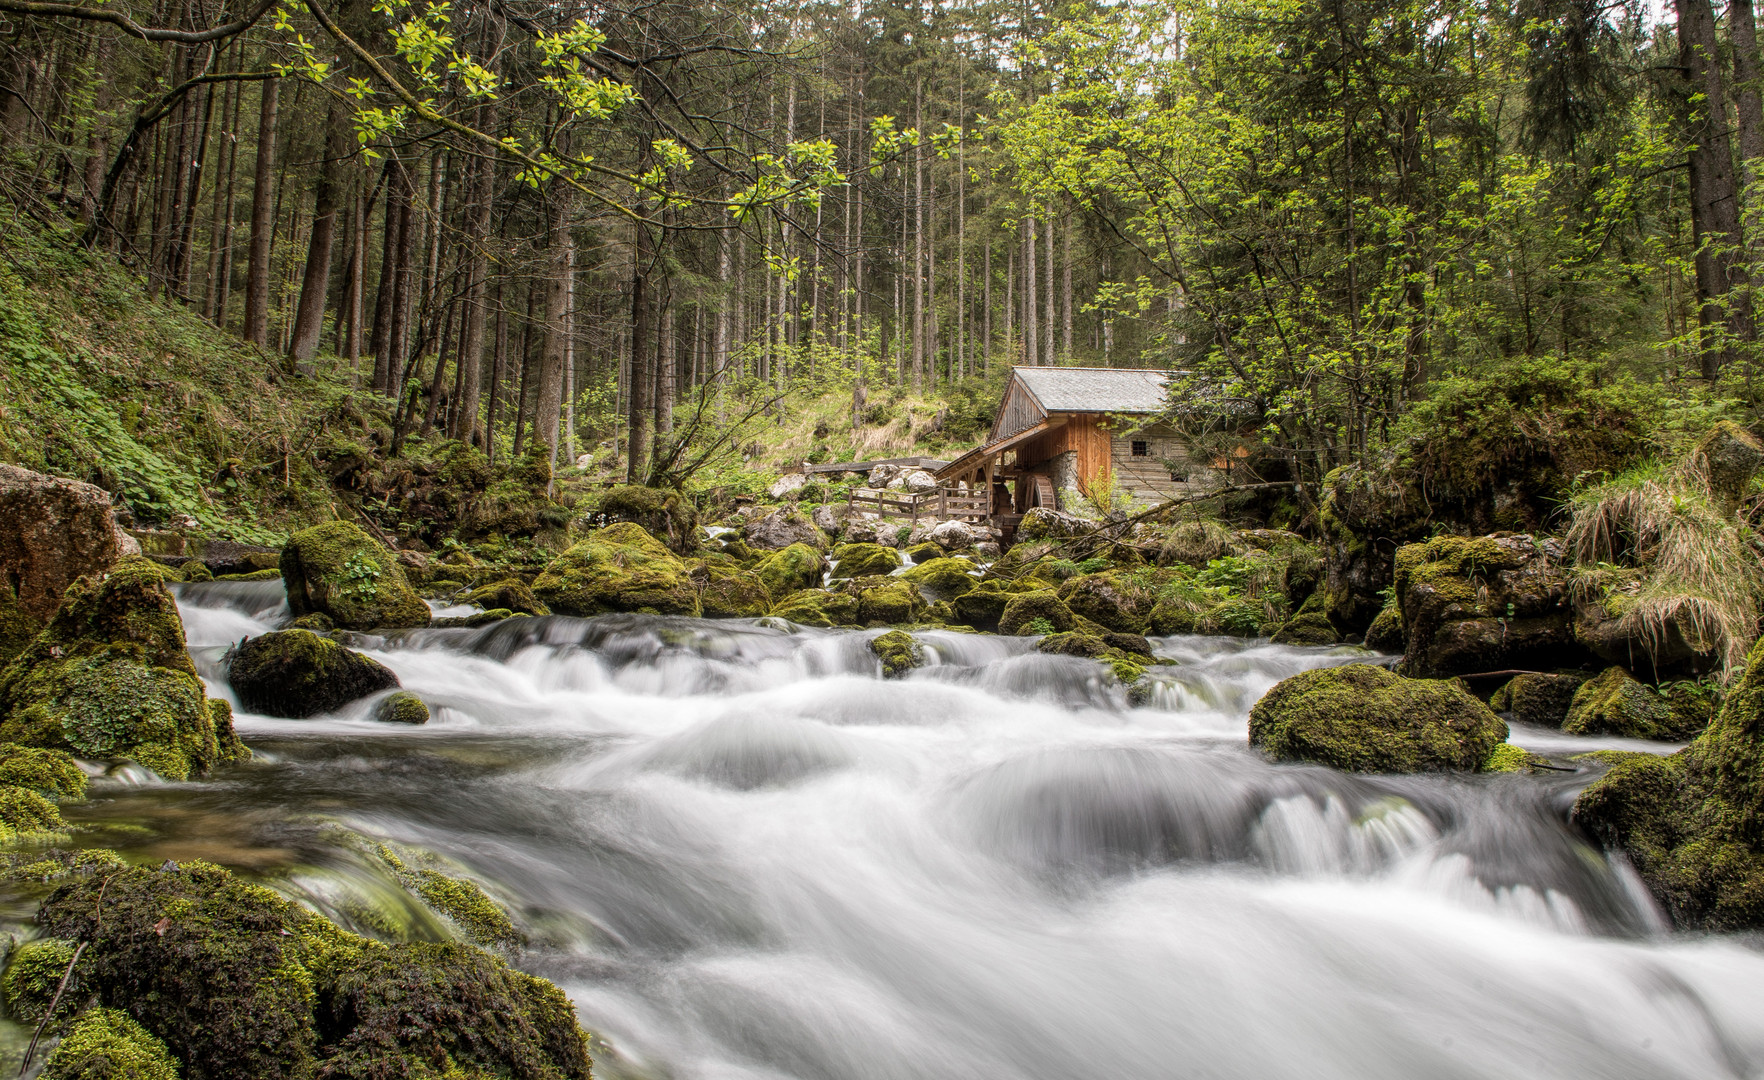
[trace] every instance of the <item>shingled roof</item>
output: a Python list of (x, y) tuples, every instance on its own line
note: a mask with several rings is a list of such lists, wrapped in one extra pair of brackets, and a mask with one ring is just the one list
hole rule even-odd
[(1055, 367), (1043, 368), (1015, 367), (1014, 372), (1046, 412), (1095, 412), (1149, 414), (1162, 412), (1166, 407), (1166, 384), (1172, 372), (1152, 369), (1126, 369), (1091, 367)]

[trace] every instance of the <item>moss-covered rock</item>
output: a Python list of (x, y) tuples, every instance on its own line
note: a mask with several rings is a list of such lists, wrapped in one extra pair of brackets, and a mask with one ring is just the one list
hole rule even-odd
[(134, 868), (69, 882), (50, 895), (38, 913), (39, 925), (56, 938), (89, 942), (81, 961), (81, 991), (105, 1008), (126, 1011), (182, 1061), (185, 1080), (243, 1077), (322, 1077), (356, 1080), (397, 1076), (466, 1076), (586, 1080), (590, 1071), (585, 1039), (563, 994), (547, 982), (510, 969), (500, 959), (464, 943), (382, 944), (350, 934), (264, 888), (245, 883), (219, 867), (190, 862), (156, 869)]
[(1576, 692), (1589, 678), (1588, 674), (1573, 672), (1551, 673), (1536, 672), (1517, 675), (1499, 688), (1491, 698), (1491, 707), (1502, 712), (1510, 712), (1515, 720), (1524, 723), (1549, 727), (1561, 727), (1567, 717)]
[(826, 568), (824, 559), (817, 550), (805, 544), (797, 543), (786, 547), (761, 560), (753, 571), (771, 595), (780, 597), (798, 590), (820, 586)]
[(179, 567), (179, 572), (182, 582), (201, 582), (214, 580), (214, 576), (207, 565), (197, 560), (188, 560)]
[(1663, 691), (1639, 682), (1623, 667), (1613, 667), (1578, 686), (1573, 693), (1561, 728), (1575, 735), (1611, 735), (1628, 738), (1678, 740), (1691, 738), (1702, 731), (1713, 717), (1715, 701), (1712, 692)]
[(1435, 677), (1510, 668), (1544, 669), (1575, 666), (1588, 657), (1575, 638), (1565, 572), (1566, 553), (1560, 540), (1522, 535), (1497, 535), (1480, 537), (1443, 536), (1401, 548), (1396, 552), (1394, 581), (1407, 639), (1401, 671), (1414, 676)]
[(938, 599), (951, 600), (973, 589), (977, 583), (975, 564), (971, 560), (960, 557), (936, 557), (917, 564), (902, 575), (906, 580), (925, 590)]
[(1487, 773), (1510, 773), (1524, 771), (1537, 764), (1547, 764), (1540, 757), (1509, 742), (1501, 742), (1492, 750), (1479, 767), (1479, 771)]
[(1045, 626), (1055, 632), (1071, 631), (1077, 622), (1072, 611), (1052, 589), (1015, 594), (1007, 601), (999, 619), (999, 632), (1006, 636), (1047, 631), (1035, 628)]
[(905, 554), (916, 564), (944, 557), (946, 553), (940, 545), (929, 541), (925, 541), (906, 547)]
[(0, 664), (6, 663), (23, 650), (54, 616), (68, 587), (82, 577), (102, 574), (127, 554), (140, 554), (140, 545), (118, 529), (107, 492), (93, 485), (42, 474), (8, 464), (0, 464), (0, 609)]
[(1068, 580), (1059, 588), (1058, 595), (1074, 614), (1084, 617), (1112, 630), (1125, 633), (1144, 634), (1150, 627), (1150, 615), (1158, 597), (1151, 589), (1133, 586), (1119, 571), (1111, 571), (1083, 574)]
[(280, 580), (282, 572), (277, 568), (266, 568), (247, 572), (216, 575), (214, 580), (221, 581), (257, 581)]
[(584, 616), (615, 612), (643, 612), (668, 615), (694, 615), (698, 613), (698, 593), (684, 563), (671, 551), (634, 523), (619, 523), (597, 531), (564, 552), (540, 573), (532, 586), (535, 596), (557, 614)]
[(1365, 632), (1364, 644), (1366, 648), (1385, 653), (1400, 654), (1404, 649), (1407, 637), (1400, 606), (1393, 602), (1385, 606), (1373, 620)]
[(25, 747), (12, 744), (0, 744), (0, 785), (21, 788), (51, 799), (84, 799), (87, 788), (87, 777), (70, 755), (60, 750)]
[(47, 1059), (39, 1080), (179, 1080), (178, 1063), (161, 1040), (152, 1035), (126, 1013), (119, 1010), (99, 1008), (85, 1013), (73, 1025)]
[(264, 634), (244, 641), (228, 657), (228, 678), (245, 710), (273, 716), (303, 718), (334, 711), (350, 702), (400, 685), (395, 674), (381, 663), (307, 630), (292, 629)]
[(430, 609), (410, 586), (398, 560), (378, 542), (350, 522), (333, 521), (294, 533), (283, 548), (280, 565), (291, 613), (296, 617), (315, 611), (326, 613), (339, 628), (357, 630), (426, 626), (430, 620)]
[(292, 620), (289, 624), (289, 628), (307, 630), (317, 633), (327, 633), (336, 629), (334, 621), (327, 615), (322, 612), (310, 612)]
[(924, 608), (924, 601), (917, 589), (908, 583), (896, 578), (871, 578), (854, 581), (848, 591), (857, 601), (856, 623), (863, 626), (900, 625), (914, 623)]
[(804, 589), (790, 594), (773, 606), (771, 615), (802, 625), (823, 628), (858, 625), (860, 601), (846, 593), (819, 589)]
[(169, 779), (186, 779), (246, 754), (232, 730), (230, 709), (208, 700), (184, 644), (183, 629), (175, 603), (149, 560), (136, 556), (122, 559), (109, 574), (77, 581), (44, 631), (0, 673), (0, 739), (25, 746), (68, 751), (85, 758), (131, 757)]
[(780, 551), (794, 544), (804, 544), (822, 552), (830, 546), (827, 536), (797, 507), (788, 507), (757, 518), (743, 525), (743, 536), (748, 545), (759, 550)]
[(1048, 654), (1095, 658), (1102, 658), (1110, 653), (1111, 649), (1100, 636), (1088, 633), (1068, 631), (1044, 636), (1038, 644), (1038, 651)]
[(375, 708), (374, 719), (381, 722), (418, 725), (427, 723), (430, 718), (430, 710), (424, 701), (416, 695), (407, 691), (399, 691), (385, 697)]
[[(72, 943), (51, 938), (24, 942), (14, 945), (7, 957), (4, 973), (0, 978), (0, 994), (4, 999), (8, 1015), (17, 1022), (34, 1025), (42, 1020), (54, 997), (55, 991), (73, 958), (76, 946)], [(77, 995), (70, 996), (64, 993), (62, 1001), (56, 1004), (57, 1019), (69, 1017), (80, 1011), (81, 1001)]]
[(841, 579), (856, 578), (871, 575), (886, 575), (901, 566), (900, 554), (894, 549), (875, 543), (846, 543), (835, 546), (832, 551), (834, 577)]
[(549, 609), (537, 599), (530, 588), (518, 578), (505, 578), (470, 590), (462, 599), (464, 603), (473, 604), (488, 610), (505, 609), (511, 612), (534, 616), (550, 615)]
[(1717, 423), (1693, 448), (1691, 461), (1707, 480), (1711, 493), (1730, 515), (1747, 495), (1752, 478), (1764, 467), (1764, 442), (1732, 421), (1725, 420)]
[(884, 678), (898, 678), (921, 665), (924, 659), (923, 649), (910, 634), (899, 630), (893, 630), (870, 639), (868, 643), (869, 650), (879, 659)]
[(1411, 680), (1380, 667), (1357, 664), (1302, 672), (1277, 684), (1252, 709), (1249, 725), (1250, 743), (1278, 760), (1311, 762), (1355, 772), (1474, 771), (1508, 735), (1507, 724), (1454, 680)]
[(954, 598), (951, 602), (952, 610), (957, 620), (978, 630), (996, 631), (1006, 605), (1015, 592), (1028, 591), (1016, 583), (996, 578), (987, 578), (979, 581), (973, 589)]
[(481, 611), (461, 616), (437, 617), (431, 621), (431, 627), (437, 629), (477, 628), (515, 617), (529, 617), (509, 610), (497, 608)]
[(1155, 603), (1147, 619), (1147, 632), (1161, 636), (1191, 634), (1196, 633), (1199, 628), (1200, 614), (1191, 603), (1179, 598), (1164, 598)]
[(627, 522), (639, 525), (649, 534), (677, 553), (684, 555), (692, 553), (699, 547), (699, 521), (697, 511), (693, 504), (676, 491), (632, 485), (613, 487), (598, 498), (594, 510), (610, 523)]
[(690, 577), (698, 590), (701, 613), (706, 618), (756, 618), (767, 614), (771, 607), (770, 594), (756, 574), (742, 567), (731, 558), (720, 556), (695, 564), (690, 571)]
[(1369, 626), (1384, 605), (1382, 594), (1393, 582), (1393, 546), (1417, 540), (1431, 532), (1433, 518), (1428, 501), (1409, 473), (1389, 460), (1339, 468), (1324, 476), (1317, 514), (1325, 536), (1325, 562), (1324, 589), (1329, 619), (1345, 633), (1359, 633)]
[(396, 850), (389, 844), (376, 844), (373, 853), (393, 871), (399, 881), (423, 900), (425, 904), (454, 924), (468, 940), (483, 946), (504, 947), (525, 944), (526, 938), (515, 927), (507, 912), (470, 879), (443, 872), (435, 856), (409, 847)]
[(1278, 644), (1317, 646), (1337, 644), (1340, 636), (1324, 614), (1318, 612), (1297, 614), (1283, 623), (1273, 635), (1272, 640)]

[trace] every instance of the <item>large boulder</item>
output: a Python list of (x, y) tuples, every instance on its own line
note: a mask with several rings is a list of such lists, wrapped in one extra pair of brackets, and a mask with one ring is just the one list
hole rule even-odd
[(431, 614), (427, 605), (410, 586), (400, 563), (387, 549), (355, 525), (342, 521), (333, 521), (294, 533), (282, 550), (280, 565), (291, 613), (297, 617), (316, 611), (328, 615), (338, 628), (354, 630), (427, 626)]
[(951, 599), (969, 591), (975, 586), (977, 568), (970, 560), (958, 557), (942, 557), (930, 559), (915, 566), (900, 575), (906, 580), (920, 587), (939, 599)]
[(755, 618), (767, 614), (771, 606), (770, 596), (765, 586), (755, 574), (742, 568), (739, 564), (720, 556), (714, 559), (706, 559), (690, 568), (689, 574), (699, 594), (700, 614), (707, 618)]
[(1030, 541), (1044, 539), (1064, 539), (1088, 534), (1096, 528), (1096, 524), (1076, 515), (1045, 507), (1036, 507), (1029, 510), (1018, 524), (1016, 535), (1017, 541)]
[(978, 582), (973, 589), (955, 598), (952, 602), (953, 613), (960, 622), (979, 630), (991, 632), (997, 630), (1009, 600), (1017, 592), (1033, 590), (1033, 586), (1025, 587), (1016, 583), (996, 578), (986, 578)]
[(1318, 518), (1325, 536), (1325, 613), (1344, 634), (1363, 634), (1383, 607), (1383, 592), (1392, 585), (1394, 553), (1399, 545), (1422, 538), (1430, 531), (1432, 518), (1424, 494), (1397, 469), (1386, 462), (1337, 468), (1323, 479)]
[(224, 701), (209, 701), (188, 654), (178, 610), (155, 565), (141, 556), (128, 556), (107, 573), (81, 579), (69, 587), (62, 604), (43, 631), (0, 674), (0, 739), (25, 746), (64, 750), (85, 758), (132, 758), (165, 777), (179, 781), (207, 773), (215, 765), (247, 755), (233, 731), (230, 709)]
[(1568, 733), (1578, 735), (1611, 735), (1628, 738), (1672, 740), (1690, 739), (1706, 728), (1713, 715), (1715, 704), (1713, 693), (1675, 687), (1657, 688), (1642, 683), (1621, 667), (1613, 667), (1576, 687), (1561, 727)]
[(819, 589), (803, 589), (787, 595), (772, 608), (771, 615), (802, 625), (822, 628), (857, 625), (860, 601), (846, 593)]
[(851, 506), (844, 504), (823, 504), (815, 507), (811, 514), (811, 521), (814, 526), (830, 536), (842, 534), (849, 519), (853, 516)]
[(829, 545), (827, 538), (798, 508), (788, 508), (778, 510), (749, 522), (742, 528), (747, 544), (759, 549), (777, 551), (799, 543), (820, 550), (826, 550)]
[(243, 708), (252, 712), (287, 718), (304, 718), (337, 710), (351, 701), (401, 686), (395, 674), (379, 662), (305, 629), (291, 629), (248, 638), (228, 656), (228, 678)]
[[(61, 886), (44, 901), (36, 919), (50, 940), (33, 944), (28, 953), (71, 957), (74, 941), (87, 943), (79, 962), (79, 993), (100, 1007), (126, 1013), (181, 1061), (184, 1080), (227, 1080), (238, 1077), (330, 1077), (339, 1080), (450, 1075), (565, 1080), (589, 1080), (587, 1043), (567, 997), (549, 982), (512, 969), (491, 953), (461, 942), (381, 943), (343, 931), (316, 913), (208, 863), (192, 862), (88, 874)], [(26, 994), (26, 1011), (42, 1015), (49, 1002)], [(144, 1075), (81, 1072), (82, 1076)]]
[(852, 542), (838, 545), (831, 550), (834, 562), (833, 573), (836, 578), (855, 578), (879, 574), (889, 574), (901, 565), (899, 553), (894, 549), (874, 543), (858, 543)]
[(695, 615), (699, 613), (698, 592), (686, 566), (675, 554), (635, 523), (618, 523), (596, 531), (553, 560), (535, 579), (532, 592), (555, 614), (586, 616), (615, 612), (643, 612), (668, 615)]
[(1555, 539), (1512, 534), (1477, 537), (1443, 536), (1403, 547), (1396, 553), (1394, 582), (1406, 636), (1402, 673), (1419, 677), (1439, 677), (1511, 668), (1544, 669), (1575, 666), (1587, 657), (1573, 635), (1562, 542)]
[(1490, 702), (1492, 708), (1502, 712), (1510, 712), (1515, 720), (1524, 723), (1548, 727), (1561, 727), (1567, 718), (1577, 690), (1588, 681), (1589, 676), (1583, 673), (1566, 672), (1558, 673), (1526, 672), (1515, 676), (1496, 691)]
[(122, 556), (141, 553), (139, 544), (117, 527), (107, 492), (93, 485), (44, 475), (12, 465), (0, 465), (0, 665), (20, 653), (54, 615), (68, 586), (81, 577), (104, 573)]
[(801, 472), (783, 474), (769, 486), (768, 493), (771, 498), (781, 500), (787, 498), (804, 487), (807, 477)]
[(806, 544), (796, 543), (776, 552), (760, 561), (754, 571), (771, 596), (781, 597), (793, 591), (820, 586), (827, 566), (819, 551)]
[(1104, 571), (1070, 578), (1060, 586), (1057, 593), (1074, 614), (1091, 620), (1111, 630), (1131, 634), (1144, 634), (1149, 629), (1151, 613), (1158, 600), (1156, 590), (1135, 584), (1117, 571)]
[(930, 473), (923, 470), (913, 470), (903, 474), (902, 480), (905, 490), (914, 494), (922, 494), (935, 492), (939, 486), (935, 477)]
[(1679, 927), (1724, 930), (1764, 929), (1764, 641), (1753, 646), (1742, 674), (1712, 723), (1689, 746), (1668, 758), (1646, 753), (1602, 753), (1610, 770), (1581, 793), (1573, 807), (1573, 820), (1599, 840), (1626, 853), (1652, 893)]
[(983, 536), (967, 523), (957, 520), (941, 521), (933, 526), (927, 535), (929, 539), (947, 551), (964, 551), (973, 547)]
[(868, 643), (869, 649), (879, 660), (883, 678), (900, 678), (924, 662), (924, 650), (911, 635), (901, 630), (892, 630), (871, 639)]
[(476, 605), (487, 610), (503, 610), (533, 616), (542, 616), (550, 614), (546, 606), (537, 600), (529, 586), (519, 579), (510, 577), (489, 583), (471, 590), (461, 598), (464, 603)]
[(1454, 680), (1408, 679), (1381, 667), (1357, 664), (1306, 671), (1276, 684), (1251, 710), (1248, 741), (1277, 760), (1311, 762), (1347, 771), (1397, 773), (1478, 769), (1508, 736), (1507, 724)]
[(1702, 634), (1692, 621), (1682, 617), (1659, 620), (1631, 617), (1642, 581), (1639, 573), (1630, 573), (1602, 595), (1582, 597), (1574, 606), (1572, 630), (1575, 640), (1593, 656), (1607, 664), (1648, 670), (1658, 675), (1687, 675), (1710, 671), (1721, 663), (1714, 641)]
[(676, 491), (633, 485), (624, 485), (610, 489), (600, 496), (595, 505), (595, 510), (606, 523), (635, 523), (678, 554), (689, 554), (699, 546), (699, 526), (697, 510), (690, 501)]
[(1737, 508), (1749, 490), (1752, 479), (1764, 466), (1764, 442), (1732, 421), (1723, 421), (1716, 424), (1692, 449), (1691, 464), (1703, 475), (1713, 496), (1729, 515)]
[(889, 577), (872, 577), (853, 580), (845, 589), (857, 602), (856, 623), (869, 627), (885, 625), (889, 626), (910, 624), (918, 620), (925, 607), (924, 601), (915, 587), (899, 578)]
[(1012, 595), (1007, 601), (999, 618), (999, 633), (1009, 635), (1065, 632), (1075, 628), (1077, 621), (1071, 609), (1062, 601), (1054, 590), (1039, 590)]

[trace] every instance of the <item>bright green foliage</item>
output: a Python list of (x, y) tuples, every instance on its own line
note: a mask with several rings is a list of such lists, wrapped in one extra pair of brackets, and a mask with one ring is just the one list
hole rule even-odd
[(695, 616), (699, 611), (697, 593), (684, 562), (635, 523), (619, 523), (597, 530), (556, 558), (534, 581), (533, 593), (555, 613), (580, 616), (626, 611)]
[(1508, 742), (1502, 742), (1494, 748), (1480, 766), (1479, 771), (1491, 773), (1504, 773), (1517, 772), (1527, 769), (1537, 758), (1529, 752)]
[(297, 616), (316, 611), (327, 613), (339, 628), (356, 630), (425, 626), (431, 617), (428, 607), (409, 585), (404, 573), (393, 555), (358, 527), (348, 522), (334, 521), (295, 533), (282, 551), (281, 568), (292, 613)]
[(131, 556), (102, 578), (81, 580), (68, 590), (61, 609), (31, 645), (0, 673), (0, 738), (25, 746), (68, 751), (87, 758), (131, 757), (169, 779), (186, 779), (246, 753), (232, 731), (230, 709), (208, 700), (187, 653), (176, 606), (149, 560)]
[(40, 1076), (44, 1080), (179, 1080), (178, 1062), (169, 1052), (164, 1042), (152, 1035), (124, 1011), (100, 1008), (86, 1013), (73, 1025), (50, 1055)]
[[(40, 939), (17, 944), (7, 957), (4, 975), (0, 979), (0, 991), (3, 995), (8, 1015), (19, 1022), (34, 1024), (42, 1019), (74, 954), (75, 944), (55, 939)], [(57, 1007), (58, 1018), (70, 1016), (79, 1010), (79, 998), (65, 995)]]
[(1278, 760), (1312, 762), (1354, 772), (1406, 772), (1478, 769), (1508, 733), (1506, 724), (1456, 681), (1407, 679), (1380, 667), (1357, 664), (1307, 671), (1280, 682), (1252, 708), (1249, 726), (1250, 743)]

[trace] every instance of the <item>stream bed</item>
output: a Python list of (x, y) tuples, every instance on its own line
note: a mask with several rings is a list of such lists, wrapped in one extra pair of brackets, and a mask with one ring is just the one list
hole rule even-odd
[[(1271, 685), (1305, 668), (1374, 659), (1359, 648), (1297, 648), (1219, 638), (1155, 638), (1160, 686), (1149, 705), (1132, 709), (1099, 662), (1034, 653), (1032, 638), (920, 633), (932, 663), (902, 680), (882, 681), (865, 632), (818, 631), (764, 623), (611, 616), (509, 620), (480, 630), (421, 631), (364, 646), (431, 706), (432, 722), (416, 729), (372, 722), (370, 701), (313, 721), (237, 718), (256, 759), (204, 783), (167, 785), (130, 770), (94, 783), (93, 801), (68, 815), (135, 859), (209, 859), (260, 876), (364, 932), (403, 895), (345, 834), (395, 841), (445, 858), (509, 906), (532, 940), (514, 962), (559, 983), (575, 1002), (604, 1077), (692, 1080), (969, 1080), (1107, 1078), (1702, 1078), (1764, 1076), (1764, 955), (1755, 939), (1670, 934), (1636, 878), (1566, 826), (1567, 807), (1593, 774), (1367, 777), (1267, 762), (1245, 746), (1247, 710)], [(179, 596), (193, 655), (219, 697), (226, 645), (284, 620), (278, 582), (182, 586)], [(1516, 729), (1515, 741), (1557, 756), (1614, 743)], [(445, 933), (415, 906), (396, 914), (409, 934)]]

